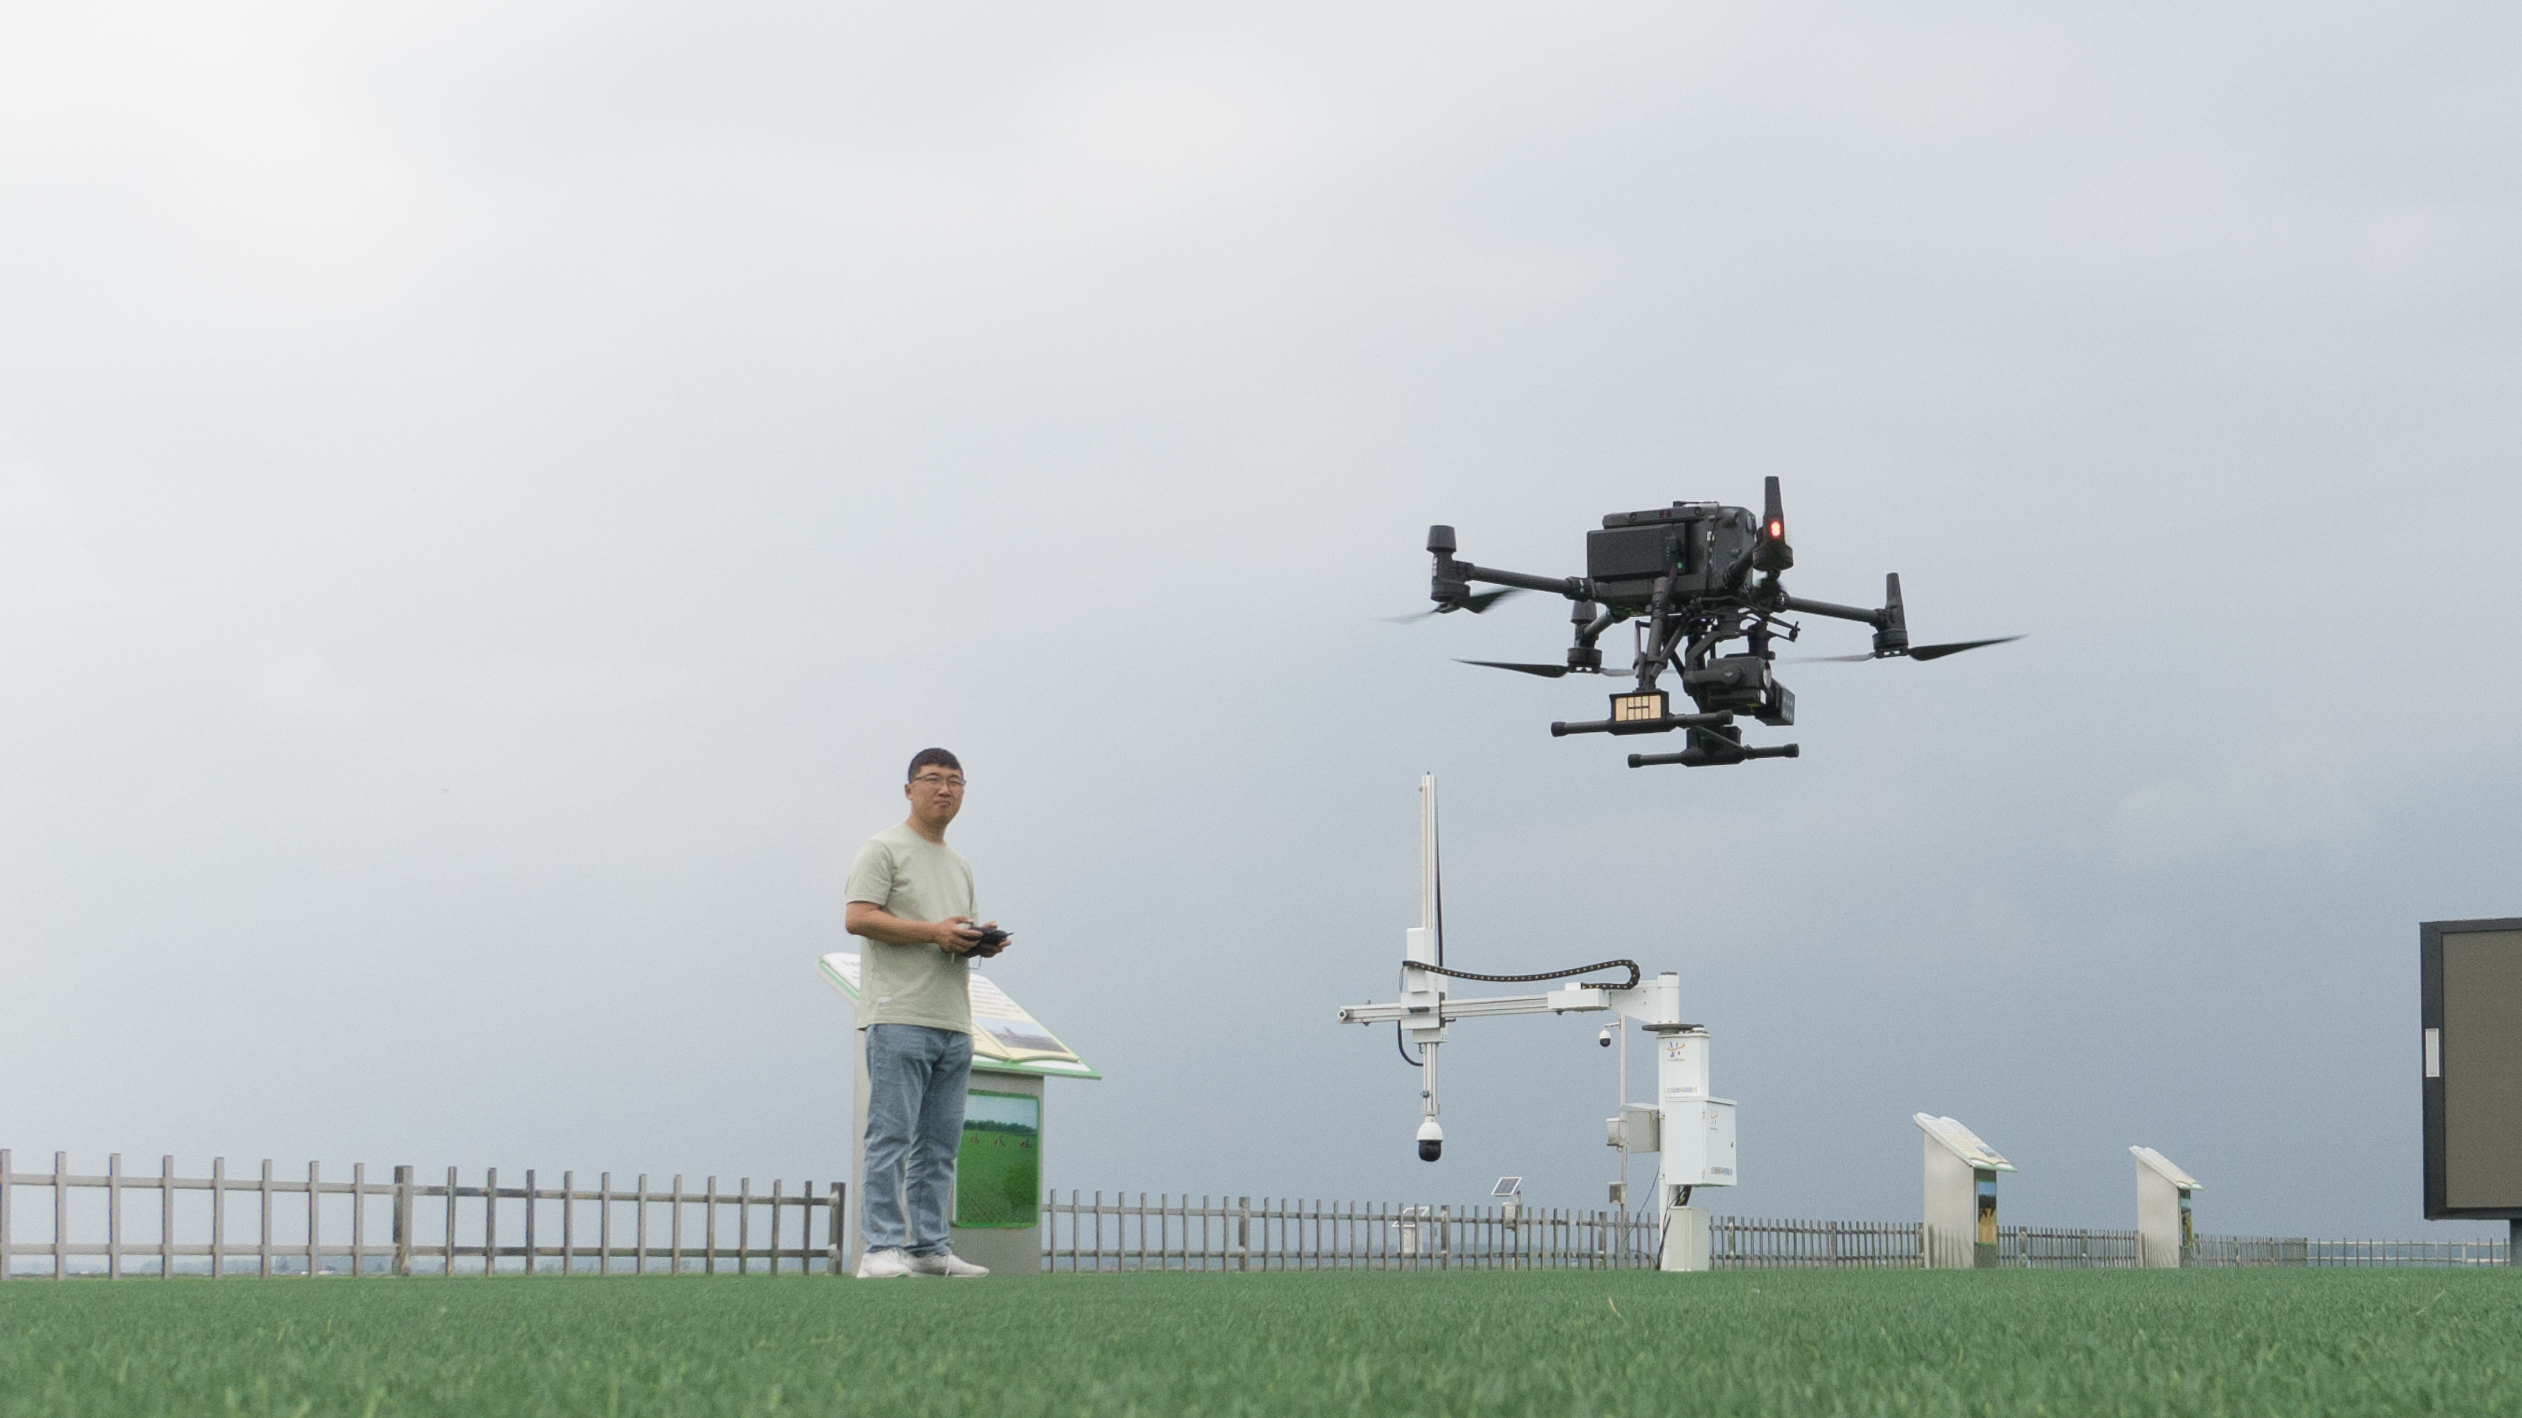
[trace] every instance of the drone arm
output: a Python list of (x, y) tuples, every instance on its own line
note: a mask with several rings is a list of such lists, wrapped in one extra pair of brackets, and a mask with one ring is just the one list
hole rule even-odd
[(1860, 608), (1802, 598), (1789, 595), (1780, 598), (1779, 605), (1781, 609), (1808, 614), (1866, 623), (1880, 628), (1886, 621), (1888, 614), (1885, 610)]
[(1590, 600), (1588, 584), (1585, 579), (1572, 577), (1556, 578), (1477, 566), (1471, 563), (1455, 560), (1449, 563), (1454, 577), (1469, 582), (1479, 582), (1559, 595), (1571, 600)]

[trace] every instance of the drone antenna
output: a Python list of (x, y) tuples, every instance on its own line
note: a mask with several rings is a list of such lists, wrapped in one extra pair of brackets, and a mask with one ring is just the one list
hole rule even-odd
[(1793, 566), (1795, 557), (1787, 539), (1782, 507), (1782, 495), (1779, 477), (1766, 477), (1764, 491), (1764, 512), (1759, 532), (1754, 562), (1756, 568), (1772, 578)]

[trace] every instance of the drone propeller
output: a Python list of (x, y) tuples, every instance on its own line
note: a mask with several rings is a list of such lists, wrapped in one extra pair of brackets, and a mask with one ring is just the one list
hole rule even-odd
[(1498, 668), (1548, 678), (1557, 678), (1572, 674), (1603, 674), (1619, 677), (1635, 673), (1635, 666), (1610, 668), (1578, 669), (1561, 664), (1502, 662), (1458, 659), (1458, 663), (1483, 667)]
[(1954, 642), (1911, 648), (1907, 653), (1908, 658), (1921, 661), (1929, 661), (1976, 648), (2015, 641), (2025, 637), (2021, 635), (2008, 636), (1964, 642)]
[(1430, 616), (1464, 610), (1475, 615), (1482, 614), (1503, 599), (1521, 593), (1521, 588), (1511, 587), (1467, 595), (1456, 601), (1451, 601), (1428, 610), (1406, 615), (1381, 618), (1390, 623), (1412, 623)]
[(2024, 638), (2021, 634), (2004, 637), (1912, 647), (1906, 650), (1883, 654), (1865, 653), (1848, 655), (1797, 657), (1792, 662), (1808, 663), (1831, 662), (1863, 662), (1877, 659), (1903, 657), (1921, 661), (1930, 661), (1973, 649), (2010, 642)]

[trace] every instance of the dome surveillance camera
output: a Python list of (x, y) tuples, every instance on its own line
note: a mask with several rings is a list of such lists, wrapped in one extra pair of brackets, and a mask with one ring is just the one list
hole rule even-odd
[(1600, 1047), (1607, 1048), (1611, 1047), (1613, 1040), (1613, 1030), (1605, 1025), (1598, 1034), (1597, 1042)]
[(1417, 1134), (1418, 1154), (1421, 1160), (1429, 1162), (1437, 1161), (1440, 1155), (1443, 1141), (1443, 1131), (1435, 1119), (1430, 1117), (1422, 1125)]

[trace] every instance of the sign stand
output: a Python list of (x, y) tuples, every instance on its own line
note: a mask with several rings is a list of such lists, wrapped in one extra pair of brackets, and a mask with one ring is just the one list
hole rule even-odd
[(2194, 1264), (2195, 1246), (2193, 1195), (2203, 1185), (2150, 1146), (2130, 1146), (2136, 1161), (2139, 1261), (2142, 1268), (2181, 1268)]
[(2424, 1216), (2428, 1219), (2505, 1220), (2508, 1224), (2507, 1264), (2522, 1250), (2522, 917), (2425, 922), (2420, 924), (2420, 1071), (2423, 1142)]
[(1912, 1119), (1923, 1132), (1924, 1222), (1929, 1265), (1934, 1268), (1994, 1268), (1998, 1263), (1997, 1174), (2018, 1169), (1955, 1118), (1918, 1113)]
[[(1029, 1274), (1041, 1268), (1042, 1163), (1045, 1140), (1043, 1079), (1050, 1077), (1097, 1079), (1102, 1076), (980, 972), (969, 976), (974, 1028), (974, 1058), (950, 1215), (951, 1246), (957, 1255), (1001, 1273)], [(860, 1005), (860, 956), (837, 951), (818, 960), (819, 974), (852, 1005), (854, 1073), (849, 1204), (855, 1213), (847, 1227), (843, 1269), (853, 1274), (863, 1252), (864, 1158), (868, 1088), (864, 1028), (855, 1018)]]

